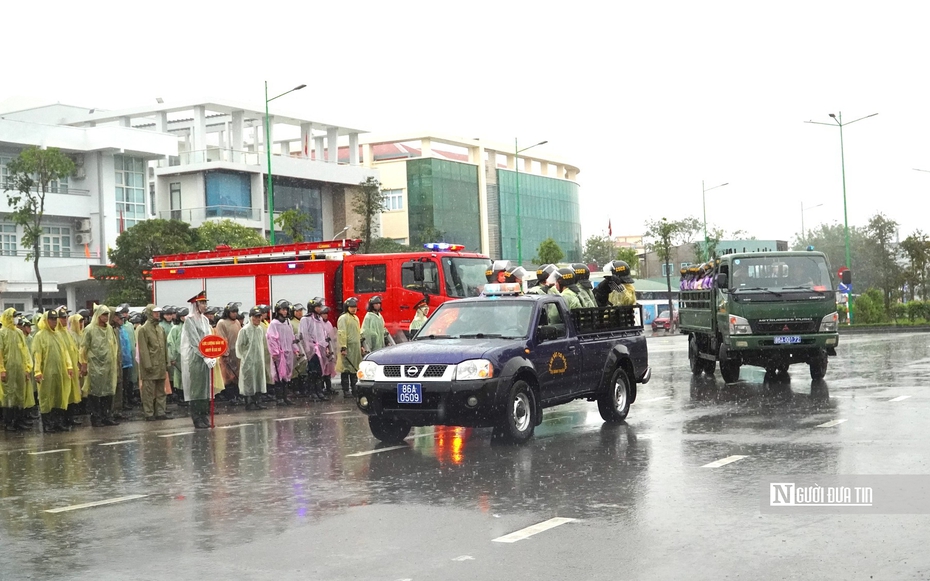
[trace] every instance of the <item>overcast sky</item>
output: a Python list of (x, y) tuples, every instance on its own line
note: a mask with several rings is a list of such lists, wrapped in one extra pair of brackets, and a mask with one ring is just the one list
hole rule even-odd
[(283, 98), (282, 108), (312, 118), (376, 132), (423, 130), (529, 144), (548, 139), (547, 151), (579, 166), (584, 236), (604, 232), (610, 217), (614, 235), (641, 235), (646, 220), (702, 215), (702, 179), (708, 188), (728, 181), (729, 185), (706, 194), (707, 224), (730, 231), (742, 229), (761, 239), (790, 239), (800, 230), (802, 202), (808, 229), (822, 222), (843, 222), (839, 128), (805, 124), (807, 120), (831, 122), (828, 114), (842, 111), (844, 121), (880, 113), (844, 129), (849, 225), (862, 225), (879, 210), (900, 223), (902, 239), (918, 227), (929, 232), (930, 175), (911, 168), (930, 169), (930, 124), (927, 71), (929, 2), (516, 2), (508, 1), (304, 2), (219, 3), (162, 1), (158, 2), (13, 2), (2, 9), (4, 58), (0, 89), (0, 111), (52, 101), (110, 109), (188, 98), (224, 98), (262, 105), (264, 80), (277, 92), (304, 82), (310, 87)]

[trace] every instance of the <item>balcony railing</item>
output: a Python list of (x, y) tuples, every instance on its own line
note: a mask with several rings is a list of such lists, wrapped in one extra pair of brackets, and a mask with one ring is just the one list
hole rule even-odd
[(254, 221), (259, 222), (263, 220), (263, 210), (255, 208), (232, 206), (218, 206), (179, 209), (159, 212), (159, 217), (168, 220), (179, 220), (191, 223), (198, 224), (210, 219), (228, 219)]
[[(85, 253), (83, 246), (76, 246), (72, 248), (64, 248), (57, 250), (50, 250), (40, 249), (40, 258), (63, 258), (94, 259), (100, 258), (99, 253), (89, 251)], [(18, 257), (25, 260), (31, 251), (25, 249), (9, 250), (0, 249), (0, 257)]]
[(210, 148), (203, 150), (199, 150), (180, 152), (178, 156), (172, 156), (167, 160), (161, 159), (158, 164), (159, 168), (216, 162), (225, 162), (257, 166), (261, 164), (262, 154), (257, 152), (243, 151), (215, 148)]
[[(82, 196), (90, 196), (90, 191), (86, 189), (75, 188), (65, 184), (52, 184), (46, 193), (49, 194), (75, 195)], [(8, 191), (12, 192), (16, 191), (13, 183), (9, 181), (0, 182), (0, 194)], [(31, 188), (31, 192), (39, 193), (41, 189), (37, 186)]]

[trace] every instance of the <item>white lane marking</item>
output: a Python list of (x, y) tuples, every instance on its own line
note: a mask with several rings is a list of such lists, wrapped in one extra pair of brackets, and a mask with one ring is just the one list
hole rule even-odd
[(426, 437), (435, 435), (438, 432), (432, 432), (415, 435), (412, 435), (405, 438), (405, 440), (410, 440), (418, 438)]
[(192, 434), (196, 432), (192, 431), (186, 431), (184, 432), (179, 432), (161, 435), (157, 437), (164, 438)]
[(382, 448), (374, 450), (349, 454), (345, 457), (359, 457), (364, 456), (395, 450), (409, 448), (407, 445), (401, 445), (395, 446)]
[(668, 399), (671, 399), (671, 396), (663, 396), (661, 397), (657, 397), (649, 399), (643, 400), (639, 403), (643, 403), (662, 400)]
[(220, 426), (216, 426), (215, 430), (216, 429), (228, 429), (246, 426), (250, 426), (255, 424), (249, 423), (242, 423), (244, 424), (239, 424)]
[(332, 415), (350, 413), (353, 411), (351, 410), (339, 410), (341, 411), (325, 412), (320, 415)]
[(133, 439), (134, 440), (126, 440), (111, 442), (97, 444), (100, 446), (110, 446), (123, 444), (128, 443), (134, 443), (138, 441)]
[(731, 463), (736, 462), (745, 458), (749, 456), (743, 455), (732, 455), (725, 458), (706, 464), (701, 468), (716, 468), (724, 466)]
[(556, 517), (545, 521), (522, 529), (492, 540), (492, 542), (511, 543), (523, 540), (537, 534), (564, 524), (570, 522), (576, 521), (578, 519), (560, 517)]
[(55, 450), (50, 450), (34, 452), (29, 452), (30, 455), (40, 455), (49, 454), (53, 453), (66, 452), (70, 451), (70, 449), (53, 449)]
[(45, 513), (58, 513), (111, 504), (142, 498), (149, 496), (145, 494), (141, 495), (137, 494), (105, 500), (86, 503), (59, 508), (46, 510)]
[(836, 420), (828, 421), (828, 422), (815, 426), (817, 428), (826, 428), (833, 427), (848, 421), (847, 419), (838, 419)]
[(289, 421), (294, 420), (307, 418), (309, 416), (292, 416), (294, 417), (279, 418), (274, 420), (277, 422)]
[(475, 558), (471, 556), (467, 555), (463, 555), (452, 559), (452, 561), (464, 562), (465, 561), (471, 560), (475, 560)]
[(888, 401), (891, 402), (897, 402), (905, 400), (911, 397), (910, 395), (902, 395), (904, 396), (899, 396)]

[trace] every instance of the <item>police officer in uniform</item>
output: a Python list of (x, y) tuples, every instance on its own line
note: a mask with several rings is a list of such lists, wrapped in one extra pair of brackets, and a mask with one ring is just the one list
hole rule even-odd
[(578, 295), (571, 288), (576, 282), (574, 269), (565, 267), (558, 269), (555, 274), (556, 288), (566, 302), (569, 309), (572, 310), (582, 308)]
[(556, 293), (553, 283), (549, 281), (550, 276), (557, 271), (557, 267), (552, 264), (543, 264), (545, 265), (540, 265), (536, 271), (537, 280), (537, 284), (529, 289), (526, 293), (531, 294), (536, 294), (543, 295)]
[(575, 263), (571, 265), (575, 272), (576, 282), (572, 289), (578, 296), (583, 308), (593, 308), (597, 307), (597, 303), (593, 295), (592, 288), (590, 281), (590, 271), (586, 265), (581, 263)]

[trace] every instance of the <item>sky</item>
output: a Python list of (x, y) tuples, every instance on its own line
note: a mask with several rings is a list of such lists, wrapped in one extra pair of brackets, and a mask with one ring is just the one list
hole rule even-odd
[(879, 113), (843, 129), (849, 226), (863, 226), (877, 211), (898, 222), (902, 239), (917, 229), (929, 230), (930, 175), (913, 168), (930, 170), (930, 82), (924, 79), (930, 38), (926, 32), (930, 2), (645, 2), (403, 1), (215, 3), (163, 1), (156, 4), (125, 2), (53, 2), (12, 4), (2, 10), (6, 58), (0, 83), (0, 111), (56, 102), (111, 110), (185, 99), (222, 98), (262, 106), (264, 80), (274, 93), (305, 82), (309, 87), (282, 98), (286, 111), (376, 133), (430, 131), (498, 142), (547, 143), (538, 152), (560, 157), (579, 168), (583, 236), (606, 233), (609, 220), (614, 235), (642, 235), (649, 220), (702, 217), (705, 198), (708, 228), (747, 232), (759, 239), (791, 240), (800, 231), (803, 206), (805, 227), (844, 221), (840, 128), (804, 123), (809, 120), (831, 123), (830, 113), (842, 114), (844, 122)]

